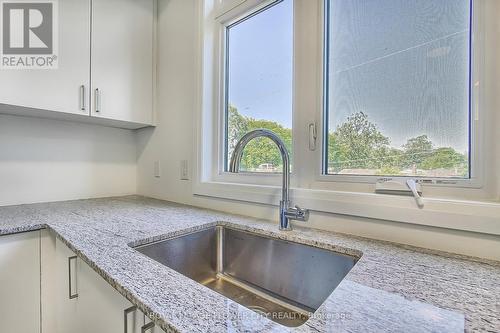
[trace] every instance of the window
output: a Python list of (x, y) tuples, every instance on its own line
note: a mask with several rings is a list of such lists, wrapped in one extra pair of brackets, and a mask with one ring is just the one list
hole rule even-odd
[[(426, 186), (426, 194), (446, 197), (489, 196), (492, 190), (485, 188), (484, 180), (494, 173), (495, 165), (485, 163), (483, 156), (492, 149), (488, 124), (492, 124), (491, 103), (486, 89), (489, 78), (485, 69), (490, 46), (484, 43), (488, 33), (492, 33), (484, 20), (488, 5), (478, 0), (312, 0), (308, 1), (286, 0), (228, 0), (220, 11), (207, 11), (206, 53), (203, 58), (203, 100), (209, 102), (203, 106), (202, 162), (203, 179), (224, 183), (248, 185), (277, 186), (281, 181), (282, 162), (277, 147), (268, 139), (253, 140), (245, 149), (239, 174), (227, 172), (235, 145), (243, 135), (256, 128), (267, 128), (277, 133), (287, 145), (294, 173), (291, 179), (293, 186), (312, 190), (370, 192), (374, 189), (368, 185), (382, 178), (419, 178)], [(470, 188), (481, 189), (473, 194)]]
[[(449, 215), (449, 228), (455, 223), (456, 200), (487, 201), (498, 199), (498, 162), (495, 158), (498, 139), (496, 111), (499, 103), (495, 94), (496, 70), (499, 65), (496, 47), (497, 2), (476, 0), (206, 0), (201, 14), (204, 19), (200, 32), (198, 81), (200, 90), (195, 172), (194, 194), (262, 204), (280, 204), (281, 161), (272, 143), (255, 141), (245, 149), (245, 158), (241, 173), (227, 172), (233, 148), (240, 137), (256, 127), (266, 127), (278, 133), (286, 143), (292, 156), (291, 195), (293, 201), (316, 211), (444, 227), (441, 214)], [(432, 204), (425, 217), (415, 213), (413, 198), (373, 195), (374, 185), (380, 178), (394, 178), (404, 186), (407, 177), (418, 178), (423, 185), (424, 195)], [(470, 207), (489, 217), (491, 206), (471, 203)]]
[(325, 101), (324, 125), (326, 134), (324, 140), (323, 173), (331, 175), (374, 176), (404, 176), (432, 178), (467, 179), (471, 177), (471, 127), (470, 120), (471, 98), (471, 44), (472, 0), (326, 0)]
[[(291, 153), (292, 149), (292, 95), (293, 51), (293, 1), (285, 0), (271, 3), (265, 7), (240, 19), (226, 27), (225, 84), (225, 108), (224, 163), (226, 172), (234, 148), (240, 138), (249, 131), (260, 128), (270, 129), (279, 135)], [(269, 139), (256, 139), (247, 146), (242, 159), (241, 170), (249, 172), (263, 172), (267, 173), (282, 172), (282, 163), (279, 151)]]

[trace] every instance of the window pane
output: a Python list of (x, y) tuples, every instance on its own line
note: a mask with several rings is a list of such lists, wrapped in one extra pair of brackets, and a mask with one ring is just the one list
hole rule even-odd
[(325, 163), (328, 174), (357, 175), (406, 176), (469, 178), (470, 42), (471, 0), (327, 0), (328, 27), (327, 46), (327, 106), (328, 142)]
[[(230, 159), (235, 146), (242, 136), (252, 130), (260, 128), (270, 129), (281, 137), (291, 154), (292, 135), (291, 131), (292, 119), (292, 66), (293, 44), (293, 8), (291, 0), (285, 0), (269, 7), (227, 28), (227, 92), (225, 165), (227, 170)], [(242, 159), (241, 170), (251, 172), (281, 172), (282, 168), (281, 156), (275, 145), (269, 139), (258, 139), (248, 144)]]

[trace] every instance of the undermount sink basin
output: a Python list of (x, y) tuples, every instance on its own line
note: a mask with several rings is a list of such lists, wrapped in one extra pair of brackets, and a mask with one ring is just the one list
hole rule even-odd
[(220, 226), (211, 228), (139, 247), (136, 250), (170, 268), (246, 307), (280, 324), (292, 327), (300, 326), (310, 317), (334, 290), (357, 262), (357, 258), (310, 246), (266, 237), (251, 233)]

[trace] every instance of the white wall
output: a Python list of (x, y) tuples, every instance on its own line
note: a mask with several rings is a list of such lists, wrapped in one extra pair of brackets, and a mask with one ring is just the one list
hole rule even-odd
[[(277, 207), (272, 207), (196, 196), (192, 195), (192, 181), (180, 181), (180, 160), (188, 160), (191, 168), (194, 160), (195, 124), (195, 108), (196, 74), (194, 70), (197, 59), (196, 55), (197, 31), (196, 13), (198, 0), (159, 0), (159, 75), (158, 126), (155, 130), (149, 129), (141, 130), (138, 135), (138, 193), (144, 195), (204, 207), (263, 218), (277, 220)], [(483, 257), (500, 259), (500, 237), (398, 223), (327, 214), (313, 213), (308, 223), (310, 227), (353, 234), (430, 248)], [(161, 162), (161, 179), (153, 176), (154, 164), (157, 160)]]
[(120, 195), (134, 194), (136, 190), (137, 173), (135, 131), (61, 121), (4, 115), (0, 115), (0, 206), (6, 205)]

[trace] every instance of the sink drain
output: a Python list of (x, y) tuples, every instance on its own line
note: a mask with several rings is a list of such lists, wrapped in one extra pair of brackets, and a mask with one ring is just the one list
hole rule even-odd
[(260, 306), (248, 306), (248, 308), (262, 315), (263, 316), (267, 317), (269, 315), (269, 311), (265, 308)]

